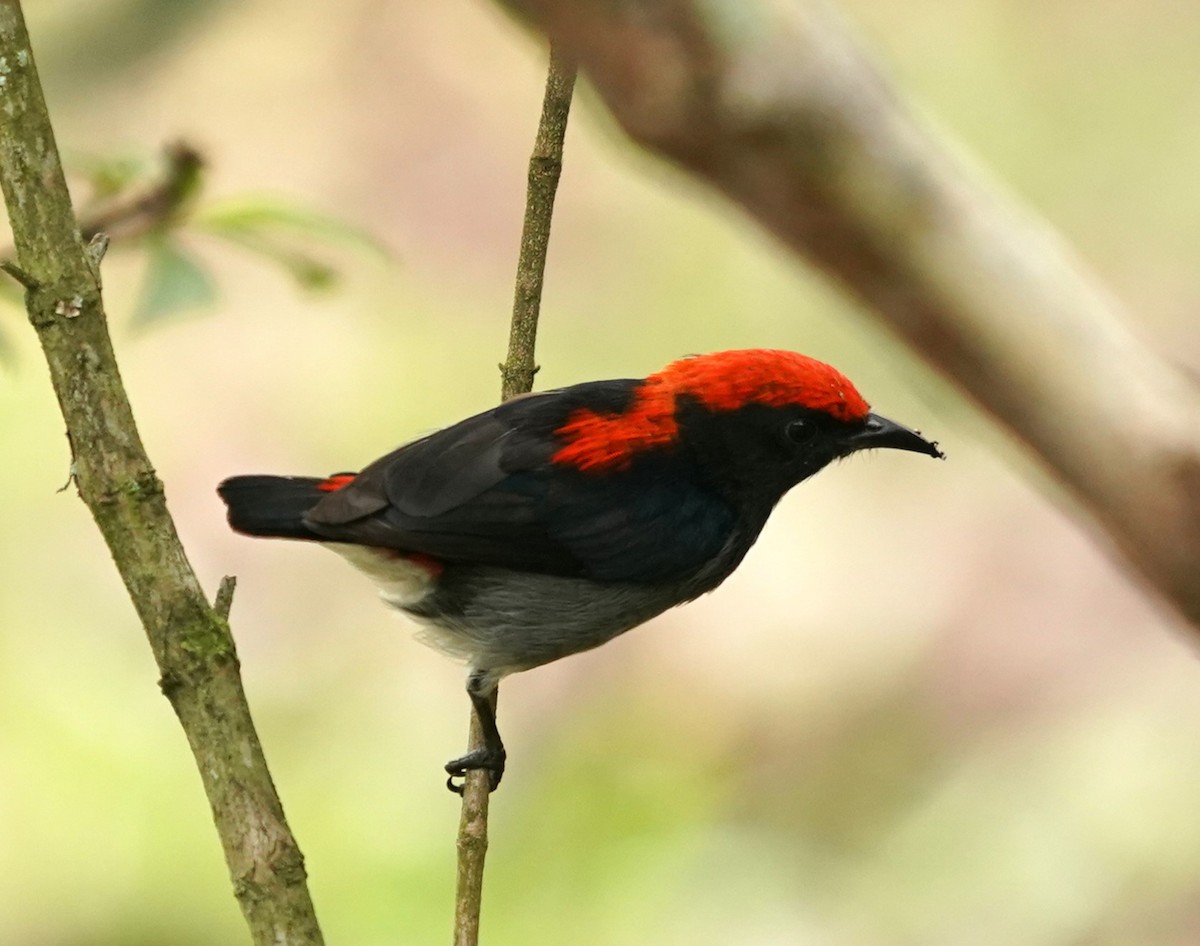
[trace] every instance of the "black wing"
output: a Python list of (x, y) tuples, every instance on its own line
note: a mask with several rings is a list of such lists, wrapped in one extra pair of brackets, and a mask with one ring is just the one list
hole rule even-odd
[(595, 382), (518, 399), (404, 446), (367, 467), (349, 485), (331, 493), (307, 513), (305, 524), (325, 538), (426, 554), (446, 562), (494, 565), (548, 574), (585, 576), (602, 580), (656, 581), (686, 574), (718, 554), (734, 526), (733, 510), (689, 475), (685, 460), (670, 453), (638, 457), (627, 470), (593, 473), (551, 463), (560, 444), (552, 434), (578, 406), (619, 413), (627, 404), (636, 381)]

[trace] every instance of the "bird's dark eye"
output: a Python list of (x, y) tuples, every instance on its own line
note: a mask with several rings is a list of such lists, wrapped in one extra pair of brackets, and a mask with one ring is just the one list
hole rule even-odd
[(785, 438), (791, 443), (799, 445), (811, 441), (817, 432), (816, 424), (809, 420), (803, 419), (796, 419), (787, 423), (784, 429)]

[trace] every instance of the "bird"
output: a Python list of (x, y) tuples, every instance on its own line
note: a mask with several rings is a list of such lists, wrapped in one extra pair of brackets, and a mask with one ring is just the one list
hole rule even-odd
[(592, 381), (516, 397), (397, 448), (359, 471), (324, 476), (238, 475), (218, 485), (231, 528), (240, 534), (317, 542), (338, 553), (376, 584), (384, 601), (418, 623), (422, 640), (467, 665), (466, 691), (480, 723), (483, 744), (446, 764), (448, 788), (461, 793), (460, 779), (470, 770), (487, 769), (492, 791), (504, 775), (507, 754), (496, 723), (492, 698), (500, 679), (603, 644), (665, 611), (712, 591), (734, 572), (758, 537), (775, 505), (790, 489), (835, 461), (862, 450), (888, 448), (945, 458), (936, 441), (876, 413), (841, 371), (793, 350), (743, 349), (682, 357), (645, 378)]

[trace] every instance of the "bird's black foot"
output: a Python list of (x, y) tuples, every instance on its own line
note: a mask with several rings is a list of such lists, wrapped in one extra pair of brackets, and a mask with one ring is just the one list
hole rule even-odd
[(489, 791), (495, 791), (501, 780), (505, 769), (506, 753), (501, 745), (498, 750), (490, 747), (481, 747), (447, 763), (445, 769), (449, 776), (446, 783), (448, 789), (456, 794), (463, 795), (464, 785), (455, 781), (456, 778), (463, 778), (469, 770), (487, 770), (489, 774)]
[(498, 786), (505, 770), (506, 752), (496, 724), (495, 707), (496, 681), (484, 671), (475, 670), (468, 676), (467, 691), (478, 723), (483, 745), (473, 748), (466, 754), (446, 764), (445, 769), (449, 775), (446, 785), (449, 790), (462, 796), (464, 789), (463, 783), (456, 783), (455, 778), (464, 778), (468, 771), (481, 769), (489, 771), (489, 791), (494, 791)]

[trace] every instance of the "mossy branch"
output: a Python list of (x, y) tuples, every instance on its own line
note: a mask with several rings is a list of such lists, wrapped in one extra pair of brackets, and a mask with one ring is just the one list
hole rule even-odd
[[(576, 75), (575, 65), (552, 46), (541, 115), (529, 166), (526, 206), (518, 263), (507, 360), (500, 365), (503, 401), (531, 390), (536, 371), (535, 346), (545, 267), (555, 197), (562, 167), (563, 144)], [(464, 779), (460, 825), (457, 840), (457, 879), (454, 931), (454, 946), (474, 946), (478, 943), (484, 866), (488, 843), (489, 771), (469, 771)], [(469, 739), (470, 750), (484, 745), (478, 718), (472, 712)]]
[(218, 609), (209, 604), (186, 557), (166, 505), (163, 487), (143, 448), (117, 366), (101, 298), (99, 264), (103, 243), (90, 253), (80, 236), (18, 0), (0, 0), (0, 97), (5, 117), (0, 126), (0, 179), (15, 241), (17, 270), (26, 289), (26, 308), (42, 346), (70, 440), (73, 480), (102, 533), (141, 620), (161, 674), (160, 684), (183, 726), (208, 797), (238, 900), (257, 944), (315, 946), (323, 942), (307, 887), (302, 855), (286, 823), (250, 715), (240, 679), (238, 660), (226, 618), (233, 584), (226, 582)]

